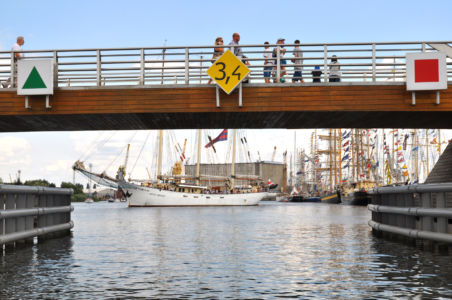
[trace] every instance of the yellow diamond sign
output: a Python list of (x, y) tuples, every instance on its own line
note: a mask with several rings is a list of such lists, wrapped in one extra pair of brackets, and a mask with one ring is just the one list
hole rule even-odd
[(244, 63), (240, 60), (228, 49), (222, 56), (215, 61), (211, 67), (207, 70), (207, 74), (229, 95), (239, 83), (248, 75), (250, 71)]

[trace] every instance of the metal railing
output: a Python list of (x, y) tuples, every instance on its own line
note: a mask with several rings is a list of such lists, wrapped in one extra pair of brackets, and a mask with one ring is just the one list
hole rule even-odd
[(372, 218), (369, 223), (375, 233), (389, 233), (404, 236), (416, 240), (416, 239), (429, 240), (437, 242), (452, 244), (452, 197), (448, 197), (448, 193), (452, 193), (452, 183), (446, 183), (442, 184), (421, 184), (391, 187), (381, 187), (368, 191), (372, 198), (372, 204), (368, 204), (368, 208), (372, 213)]
[[(22, 51), (26, 59), (54, 59), (56, 68), (56, 87), (75, 87), (133, 85), (145, 86), (154, 85), (182, 85), (205, 84), (210, 80), (205, 71), (211, 66), (213, 51), (216, 46), (190, 46), (127, 48), (45, 50)], [(300, 44), (303, 55), (302, 61), (294, 60), (294, 44), (285, 44), (286, 53), (283, 55), (279, 44), (267, 45), (272, 49), (276, 49), (276, 57), (272, 58), (273, 63), (272, 78), (279, 83), (280, 73), (276, 70), (287, 71), (286, 83), (290, 83), (296, 67), (302, 67), (302, 75), (305, 83), (312, 82), (314, 69), (316, 65), (322, 73), (321, 82), (325, 83), (329, 81), (329, 72), (332, 55), (336, 55), (340, 66), (341, 82), (350, 83), (356, 82), (377, 83), (404, 82), (406, 77), (405, 62), (405, 55), (410, 52), (437, 51), (431, 45), (439, 44), (448, 45), (448, 41), (419, 42), (344, 43), (316, 44)], [(264, 44), (258, 45), (239, 45), (250, 64), (250, 83), (264, 83)], [(15, 67), (13, 52), (0, 52), (0, 81), (4, 87), (14, 87)], [(452, 61), (448, 59), (447, 64), (448, 80), (452, 81)], [(230, 49), (226, 44), (225, 49)]]
[(73, 226), (71, 219), (71, 212), (73, 209), (71, 202), (72, 189), (21, 186), (15, 185), (0, 185), (0, 253), (9, 246), (14, 246), (18, 244), (33, 243), (33, 238), (38, 236), (38, 240), (45, 239), (67, 235)]

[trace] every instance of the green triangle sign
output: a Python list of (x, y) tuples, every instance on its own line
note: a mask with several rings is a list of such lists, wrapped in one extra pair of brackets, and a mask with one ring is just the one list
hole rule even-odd
[(23, 84), (23, 89), (36, 89), (47, 88), (43, 80), (35, 66), (34, 66), (24, 85)]

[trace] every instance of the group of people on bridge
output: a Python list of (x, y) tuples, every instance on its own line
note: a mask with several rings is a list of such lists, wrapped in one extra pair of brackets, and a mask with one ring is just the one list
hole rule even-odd
[[(266, 83), (277, 82), (278, 80), (282, 83), (286, 82), (287, 68), (287, 58), (285, 57), (287, 50), (284, 45), (285, 39), (280, 37), (275, 44), (279, 45), (272, 50), (268, 41), (265, 42), (263, 76)], [(290, 59), (293, 64), (292, 84), (298, 82), (303, 83), (303, 53), (300, 47), (300, 42), (298, 39), (294, 41), (293, 58)], [(234, 55), (241, 59), (244, 64), (248, 66), (250, 65), (249, 61), (243, 52), (239, 44), (240, 40), (240, 33), (233, 33), (232, 40), (228, 45), (233, 49)], [(340, 82), (341, 74), (340, 67), (336, 55), (333, 55), (329, 66), (329, 82)], [(23, 58), (22, 47), (25, 41), (23, 36), (19, 36), (16, 41), (11, 50), (14, 54), (14, 62), (16, 63), (19, 59)], [(215, 46), (220, 46), (214, 48), (212, 59), (213, 64), (225, 51), (223, 37), (217, 37), (215, 41)], [(312, 76), (312, 82), (321, 82), (321, 77), (323, 73), (319, 66), (315, 66), (311, 72)], [(14, 86), (11, 82), (11, 77), (7, 81), (1, 82), (1, 87), (6, 88)], [(277, 62), (278, 55), (280, 60), (280, 70), (278, 75)], [(244, 83), (249, 82), (249, 78), (245, 78)], [(209, 84), (213, 81), (210, 79), (208, 83)]]
[[(279, 76), (279, 81), (282, 83), (286, 82), (287, 68), (287, 60), (285, 57), (287, 50), (284, 46), (285, 38), (279, 38), (275, 44), (279, 45), (272, 50), (269, 46), (271, 44), (267, 41), (263, 44), (265, 45), (264, 56), (264, 67), (263, 72), (265, 83), (277, 82)], [(303, 54), (300, 46), (300, 42), (298, 39), (294, 41), (293, 57), (291, 60), (294, 70), (292, 78), (292, 83), (301, 82), (299, 83), (304, 83), (303, 74)], [(228, 45), (233, 49), (234, 55), (241, 59), (245, 65), (249, 66), (250, 64), (239, 45), (240, 37), (240, 33), (233, 33), (232, 40)], [(341, 75), (340, 66), (336, 55), (333, 55), (329, 66), (329, 82), (340, 82)], [(215, 41), (215, 46), (212, 58), (212, 64), (224, 53), (224, 42), (222, 37), (217, 37)], [(312, 82), (321, 82), (322, 71), (320, 70), (320, 66), (315, 66), (311, 72), (312, 76)], [(280, 60), (280, 75), (277, 74), (277, 62), (278, 53)], [(210, 79), (209, 84), (213, 81)]]

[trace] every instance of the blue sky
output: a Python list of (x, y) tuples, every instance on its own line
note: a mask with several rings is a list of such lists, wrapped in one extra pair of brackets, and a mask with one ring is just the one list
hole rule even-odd
[[(212, 44), (217, 36), (221, 36), (229, 43), (233, 32), (240, 32), (242, 44), (257, 44), (265, 41), (274, 42), (280, 37), (286, 38), (288, 42), (299, 39), (304, 43), (407, 41), (440, 41), (451, 40), (450, 14), (452, 10), (452, 0), (372, 1), (230, 1), (106, 1), (102, 0), (54, 1), (23, 1), (2, 1), (0, 7), (0, 50), (9, 50), (19, 34), (25, 36), (24, 50), (118, 47), (161, 46), (167, 39), (167, 45), (201, 45)], [(97, 135), (97, 133), (78, 132), (44, 133), (0, 133), (0, 178), (8, 182), (9, 174), (14, 175), (18, 169), (22, 169), (22, 179), (46, 178), (57, 183), (72, 180), (71, 163), (76, 160)], [(253, 134), (266, 142), (271, 134), (273, 143), (279, 146), (277, 159), (281, 160), (282, 149), (292, 149), (293, 132), (282, 130), (264, 130)], [(262, 145), (261, 152), (264, 159), (270, 159), (273, 145)], [(299, 142), (304, 134), (300, 132)]]
[(162, 45), (167, 38), (167, 45), (187, 45), (212, 44), (216, 36), (223, 36), (227, 42), (234, 31), (241, 33), (242, 44), (251, 44), (273, 41), (282, 36), (290, 41), (297, 39), (307, 43), (340, 42), (447, 40), (450, 35), (450, 13), (452, 9), (452, 1), (445, 0), (422, 1), (418, 0), (404, 1), (358, 1), (354, 0), (342, 1), (156, 1), (138, 1), (134, 0), (122, 1), (87, 0), (71, 1), (24, 1), (2, 1), (1, 7), (2, 13), (0, 20), (0, 45), (8, 51), (17, 35), (25, 35), (27, 49), (153, 46)]

